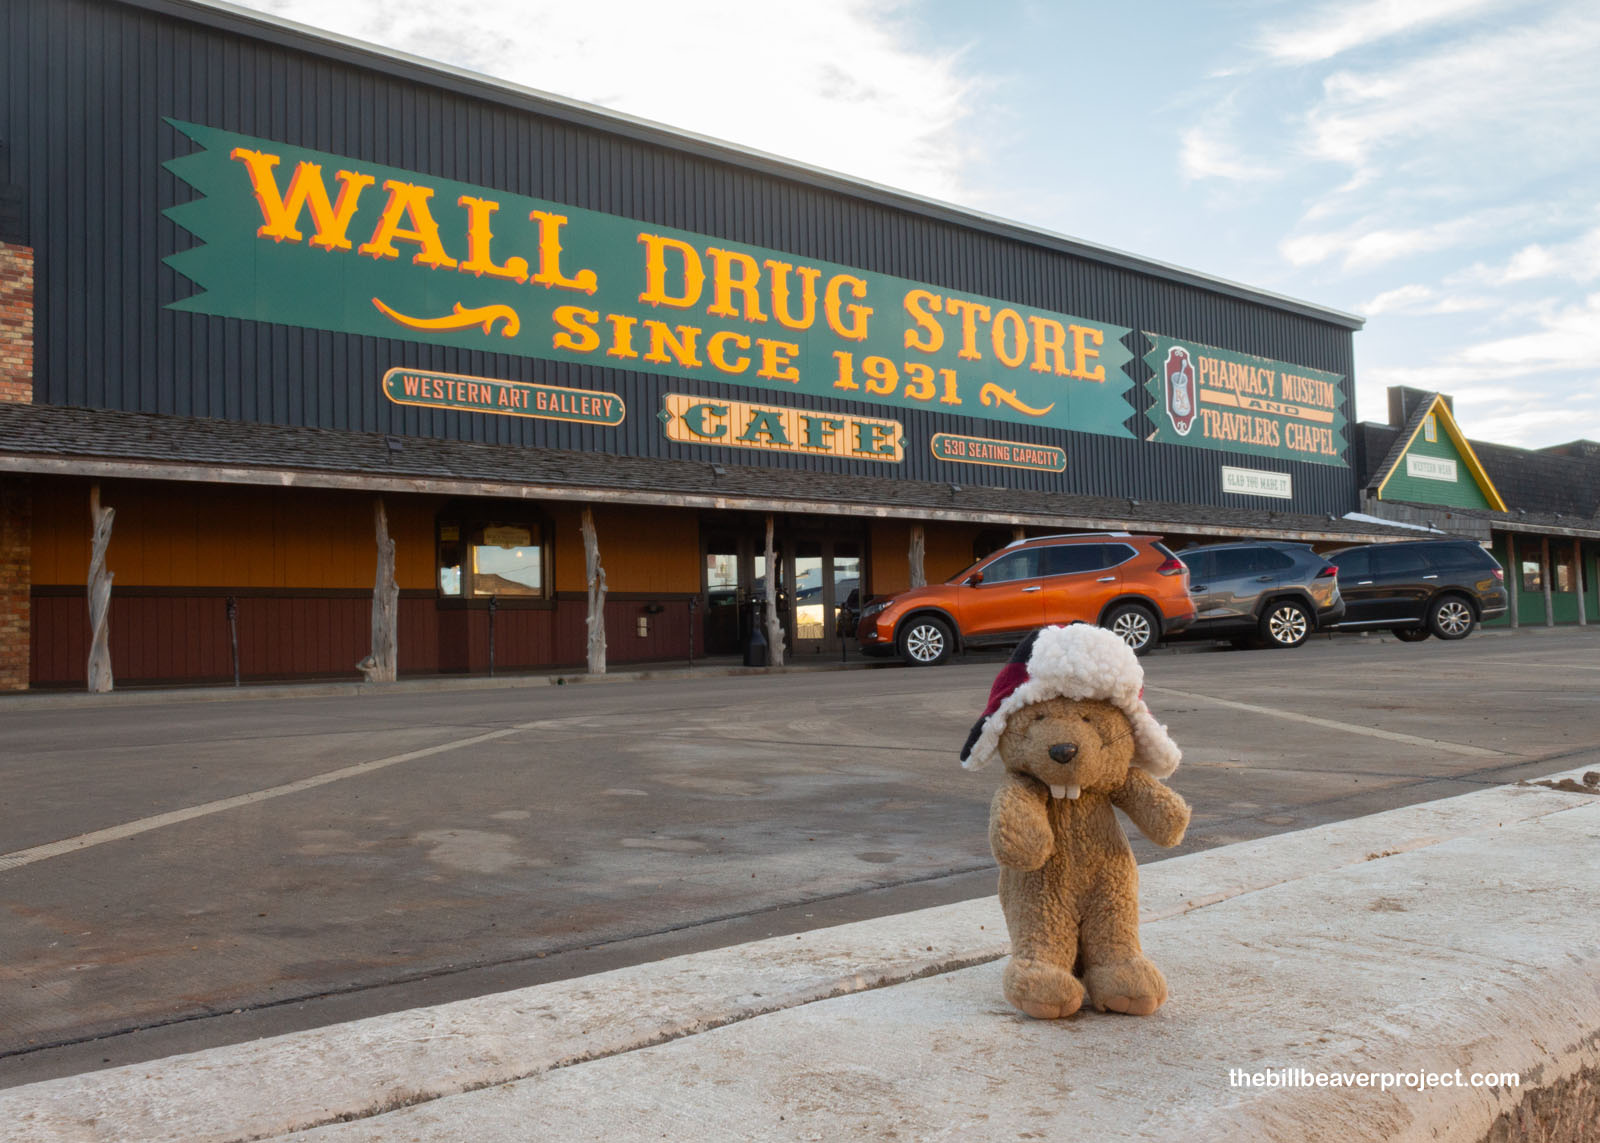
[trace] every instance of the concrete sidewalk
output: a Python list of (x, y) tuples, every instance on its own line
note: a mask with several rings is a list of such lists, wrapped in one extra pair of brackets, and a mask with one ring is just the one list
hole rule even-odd
[[(1581, 784), (1587, 766), (1566, 775), (1569, 789), (1517, 784), (1161, 862), (1144, 868), (1145, 946), (1170, 980), (1173, 999), (1148, 1020), (1085, 1012), (1064, 1022), (1034, 1022), (1010, 1010), (999, 992), (1005, 929), (993, 898), (727, 948), (592, 976), (0, 1092), (0, 1140), (11, 1143), (81, 1140), (244, 1140), (299, 1134), (322, 1143), (382, 1140), (988, 1138), (1298, 1139), (1592, 1139), (1600, 1124), (1600, 876), (1600, 799)], [(1338, 1073), (1515, 1073), (1517, 1084), (1388, 1088), (1265, 1085), (1286, 1067), (1301, 1085)], [(1262, 1086), (1240, 1086), (1236, 1072), (1261, 1076)]]

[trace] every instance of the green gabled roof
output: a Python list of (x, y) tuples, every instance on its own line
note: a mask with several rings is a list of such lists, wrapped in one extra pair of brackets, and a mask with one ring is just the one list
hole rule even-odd
[[(1455, 454), (1467, 469), (1485, 506), (1496, 511), (1507, 511), (1506, 504), (1455, 421), (1448, 404), (1439, 393), (1432, 393), (1428, 399), (1419, 402), (1397, 436), (1389, 452), (1373, 474), (1372, 481), (1377, 499), (1385, 500), (1385, 491), (1397, 475), (1401, 473), (1401, 484), (1408, 481), (1403, 474), (1405, 459), (1419, 443), (1424, 425), (1431, 416), (1442, 431), (1441, 439), (1447, 438)], [(1418, 497), (1413, 494), (1388, 498), (1418, 502)], [(1475, 503), (1457, 505), (1463, 507), (1480, 506)]]

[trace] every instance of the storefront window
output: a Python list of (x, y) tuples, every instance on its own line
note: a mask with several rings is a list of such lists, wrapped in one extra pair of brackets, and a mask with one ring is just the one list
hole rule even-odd
[(545, 558), (541, 525), (532, 521), (491, 521), (473, 524), (446, 522), (440, 524), (438, 551), (438, 588), (441, 596), (476, 598), (543, 598), (547, 593)]
[(537, 540), (537, 530), (529, 524), (488, 524), (476, 531), (471, 548), (471, 566), (472, 578), (470, 594), (476, 597), (503, 596), (539, 596), (543, 594), (542, 552)]
[(1576, 572), (1572, 550), (1566, 549), (1552, 552), (1553, 589), (1557, 592), (1575, 592)]
[(462, 594), (461, 577), (461, 563), (460, 526), (456, 524), (442, 524), (439, 533), (438, 562), (438, 588), (441, 596), (458, 597)]
[(1543, 591), (1543, 584), (1542, 563), (1537, 559), (1522, 559), (1521, 564), (1521, 571), (1522, 587), (1524, 591)]
[(823, 574), (824, 565), (820, 543), (813, 541), (799, 541), (796, 546), (794, 565), (795, 596), (794, 601), (795, 625), (794, 638), (812, 640), (822, 639), (827, 631)]

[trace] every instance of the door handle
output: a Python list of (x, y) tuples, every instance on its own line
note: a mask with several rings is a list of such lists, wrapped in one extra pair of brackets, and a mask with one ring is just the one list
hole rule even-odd
[(1260, 582), (1262, 583), (1269, 582), (1274, 578), (1269, 575), (1264, 575), (1257, 577), (1256, 582)]
[(1423, 579), (1428, 580), (1433, 580), (1439, 577), (1435, 574), (1424, 575)]
[(1207, 585), (1191, 585), (1190, 590), (1191, 594), (1204, 592), (1208, 590)]
[(1374, 581), (1370, 580), (1362, 580), (1357, 582), (1357, 586), (1372, 585)]
[(1115, 582), (1116, 578), (1115, 576), (1105, 576), (1097, 579), (1096, 582), (1101, 583), (1106, 583)]
[(1023, 593), (1037, 592), (1041, 590), (1042, 585), (1035, 585), (1021, 589)]

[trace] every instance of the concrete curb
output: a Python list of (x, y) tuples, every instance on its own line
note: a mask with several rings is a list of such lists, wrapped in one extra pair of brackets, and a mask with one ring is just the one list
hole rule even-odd
[[(1496, 1115), (1515, 1111), (1527, 1090), (1443, 1089), (1419, 1093), (1312, 1093), (1229, 1089), (1229, 1067), (1295, 1066), (1318, 1069), (1515, 1071), (1542, 1090), (1600, 1065), (1600, 922), (1587, 898), (1600, 878), (1600, 796), (1518, 784), (1160, 862), (1143, 869), (1146, 945), (1174, 983), (1174, 1001), (1148, 1022), (1088, 1014), (1052, 1025), (1010, 1014), (997, 987), (1006, 934), (993, 898), (722, 949), (558, 983), (0, 1091), (0, 1142), (266, 1139), (324, 1124), (331, 1139), (595, 1137), (807, 1138), (874, 1134), (897, 1122), (906, 1137), (964, 1137), (1097, 1127), (1110, 1136), (1314, 1138), (1338, 1122), (1344, 1138), (1482, 1138)], [(800, 1099), (791, 1078), (796, 1062), (825, 1071), (850, 1058), (852, 1100), (878, 1118), (854, 1121), (826, 1100)], [(991, 1100), (970, 1082), (979, 1072), (1016, 1091)], [(649, 1111), (678, 1082), (692, 1107)], [(1071, 1075), (1070, 1092), (1097, 1093), (1092, 1100), (1039, 1095)]]

